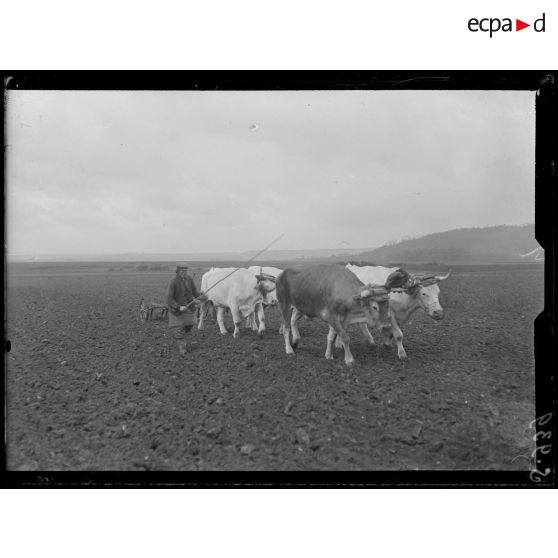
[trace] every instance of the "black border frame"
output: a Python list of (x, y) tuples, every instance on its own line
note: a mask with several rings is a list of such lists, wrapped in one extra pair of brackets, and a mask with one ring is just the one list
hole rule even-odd
[[(159, 71), (3, 71), (4, 107), (6, 112), (6, 90), (256, 90), (307, 90), (330, 89), (407, 90), (536, 90), (535, 201), (535, 237), (545, 251), (545, 308), (535, 320), (535, 380), (536, 412), (538, 419), (552, 412), (550, 421), (533, 425), (539, 432), (551, 432), (550, 451), (543, 449), (549, 443), (541, 437), (537, 442), (538, 471), (256, 471), (252, 472), (238, 471), (169, 472), (165, 471), (10, 471), (6, 470), (5, 404), (0, 411), (4, 443), (0, 449), (0, 470), (3, 474), (2, 486), (12, 488), (110, 488), (277, 488), (298, 487), (303, 488), (430, 487), (454, 487), (461, 488), (482, 487), (501, 488), (556, 487), (556, 447), (554, 443), (556, 432), (556, 381), (555, 372), (558, 361), (556, 347), (556, 319), (558, 300), (556, 289), (557, 204), (558, 123), (556, 71), (436, 71), (198, 71), (177, 72)], [(0, 393), (4, 404), (6, 379), (4, 373)], [(4, 371), (8, 351), (5, 336)], [(5, 251), (4, 256), (4, 277), (7, 264)], [(4, 289), (4, 326), (6, 294)]]

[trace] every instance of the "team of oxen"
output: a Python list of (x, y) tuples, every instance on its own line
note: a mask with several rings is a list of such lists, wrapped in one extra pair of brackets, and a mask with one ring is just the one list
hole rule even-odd
[(235, 339), (240, 335), (241, 320), (246, 318), (246, 325), (263, 335), (266, 330), (265, 316), (266, 306), (278, 306), (282, 317), (281, 329), (287, 354), (293, 354), (301, 338), (298, 323), (301, 317), (319, 318), (329, 325), (325, 358), (333, 359), (333, 346), (344, 347), (346, 365), (352, 365), (354, 361), (349, 344), (348, 327), (356, 323), (370, 345), (374, 346), (375, 342), (369, 328), (379, 330), (386, 346), (396, 346), (398, 359), (406, 359), (401, 328), (416, 310), (422, 310), (435, 320), (443, 319), (443, 310), (439, 301), (439, 283), (449, 277), (450, 273), (443, 276), (410, 273), (401, 268), (331, 264), (294, 266), (282, 270), (274, 267), (224, 268), (212, 268), (202, 276), (201, 290), (206, 296), (200, 310), (198, 329), (202, 329), (209, 313), (214, 308), (221, 334), (227, 334), (224, 319), (225, 310), (229, 310), (233, 318)]

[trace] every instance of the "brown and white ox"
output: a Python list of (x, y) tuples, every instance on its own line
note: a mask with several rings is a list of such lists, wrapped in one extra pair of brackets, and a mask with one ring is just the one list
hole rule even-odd
[[(396, 342), (398, 359), (406, 359), (407, 355), (402, 343), (403, 339), (401, 328), (417, 310), (422, 310), (434, 320), (442, 320), (444, 315), (443, 309), (439, 301), (440, 290), (438, 284), (450, 277), (451, 271), (444, 276), (411, 274), (404, 288), (393, 290), (389, 293), (389, 302), (391, 319), (389, 324), (382, 324), (380, 328), (384, 337), (384, 345), (389, 346)], [(380, 266), (360, 266), (349, 264), (345, 267), (364, 283), (382, 283), (398, 268), (392, 268)], [(372, 346), (375, 342), (366, 325), (361, 329)]]
[[(282, 317), (286, 354), (294, 354), (293, 347), (298, 344), (300, 337), (296, 323), (299, 317), (305, 315), (311, 318), (320, 318), (329, 325), (325, 357), (333, 360), (332, 345), (338, 336), (345, 351), (345, 363), (350, 366), (355, 362), (349, 346), (348, 326), (356, 323), (373, 327), (379, 322), (387, 322), (389, 318), (389, 288), (402, 285), (402, 276), (397, 272), (382, 285), (366, 285), (351, 272), (341, 265), (335, 264), (323, 264), (285, 269), (276, 282), (276, 292)], [(290, 321), (288, 316), (292, 306), (293, 312)], [(289, 338), (292, 327), (292, 344)]]
[(208, 304), (212, 304), (217, 311), (217, 320), (221, 334), (226, 335), (228, 332), (224, 324), (224, 318), (225, 308), (230, 310), (234, 324), (233, 338), (239, 337), (241, 319), (249, 316), (257, 311), (259, 320), (258, 334), (263, 335), (265, 331), (265, 317), (263, 309), (263, 303), (269, 293), (275, 289), (275, 282), (273, 277), (264, 275), (255, 275), (247, 269), (243, 268), (238, 269), (232, 268), (212, 268), (201, 277), (201, 291), (205, 293), (207, 298), (202, 304), (198, 325), (198, 329), (203, 329)]

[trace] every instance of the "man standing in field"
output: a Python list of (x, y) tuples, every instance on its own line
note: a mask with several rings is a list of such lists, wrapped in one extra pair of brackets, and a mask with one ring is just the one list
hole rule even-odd
[(188, 275), (188, 265), (182, 262), (177, 264), (176, 269), (176, 275), (171, 281), (168, 288), (167, 299), (167, 304), (169, 308), (169, 327), (175, 340), (177, 341), (179, 351), (181, 355), (186, 355), (186, 335), (192, 328), (195, 322), (195, 305), (202, 303), (199, 299), (200, 295), (191, 276)]

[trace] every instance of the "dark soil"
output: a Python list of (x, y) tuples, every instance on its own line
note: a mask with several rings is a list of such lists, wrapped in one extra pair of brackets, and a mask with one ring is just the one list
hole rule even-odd
[(139, 321), (139, 300), (163, 302), (170, 273), (51, 273), (20, 274), (8, 276), (8, 336), (12, 346), (7, 358), (7, 453), (9, 470), (350, 470), (487, 469), (528, 470), (534, 445), (529, 424), (535, 417), (534, 392), (533, 320), (543, 307), (543, 276), (539, 270), (495, 271), (456, 273), (441, 286), (446, 319), (436, 323), (420, 312), (404, 328), (408, 362), (399, 362), (392, 351), (369, 348), (355, 327), (351, 345), (356, 361), (354, 368), (344, 366), (342, 349), (337, 351), (335, 362), (324, 359), (327, 326), (316, 320), (301, 323), (302, 342), (294, 357), (285, 355), (277, 310), (270, 310), (268, 334), (260, 339), (252, 330), (243, 330), (240, 339), (220, 336), (216, 323), (209, 320), (204, 331), (189, 334), (189, 354), (181, 358), (168, 333), (166, 320)]

